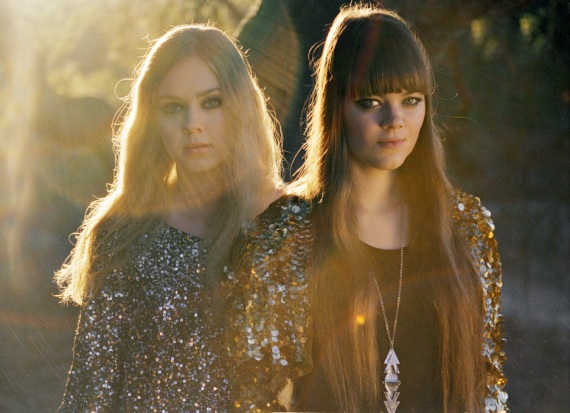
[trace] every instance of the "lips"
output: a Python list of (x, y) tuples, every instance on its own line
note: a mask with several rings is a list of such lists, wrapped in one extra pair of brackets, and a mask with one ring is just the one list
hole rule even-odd
[(404, 145), (405, 140), (403, 139), (385, 139), (387, 140), (382, 140), (378, 142), (378, 145), (383, 148), (390, 149), (395, 149), (400, 147)]
[(211, 148), (211, 144), (205, 143), (193, 143), (184, 146), (185, 151), (192, 153), (199, 153), (204, 152)]

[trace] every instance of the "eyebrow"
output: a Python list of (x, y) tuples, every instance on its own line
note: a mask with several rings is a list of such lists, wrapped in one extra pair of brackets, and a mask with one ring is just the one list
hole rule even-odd
[(197, 96), (200, 97), (206, 96), (212, 93), (217, 92), (221, 92), (221, 88), (219, 87), (214, 87), (216, 88), (211, 88), (206, 90), (199, 93), (198, 94)]
[(426, 94), (420, 91), (411, 92), (403, 90), (399, 92), (378, 93), (366, 94), (358, 94), (353, 98), (359, 99), (363, 99), (375, 97), (382, 97), (389, 94), (401, 94), (404, 96), (409, 96), (419, 94), (425, 96)]
[[(199, 92), (197, 95), (198, 99), (203, 97), (212, 94), (212, 93), (221, 92), (221, 88), (219, 87), (215, 87)], [(165, 100), (178, 100), (181, 98), (180, 97), (173, 95), (160, 95), (159, 94), (158, 99)]]

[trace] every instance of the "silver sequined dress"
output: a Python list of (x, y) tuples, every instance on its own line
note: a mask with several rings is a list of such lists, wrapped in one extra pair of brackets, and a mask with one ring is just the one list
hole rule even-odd
[(211, 297), (204, 276), (204, 264), (208, 251), (208, 243), (157, 221), (152, 230), (130, 249), (132, 258), (124, 268), (118, 268), (106, 278), (101, 291), (86, 300), (81, 309), (76, 335), (73, 360), (60, 413), (101, 412), (200, 412), (228, 411), (228, 386), (221, 328), (212, 320)]
[[(312, 367), (311, 344), (312, 340), (309, 291), (310, 259), (314, 237), (310, 214), (311, 206), (305, 201), (292, 197), (283, 197), (270, 206), (267, 211), (246, 226), (240, 248), (236, 248), (234, 270), (229, 272), (225, 287), (228, 292), (229, 306), (235, 310), (229, 313), (228, 326), (237, 326), (228, 334), (232, 351), (238, 367), (232, 376), (236, 382), (233, 398), (235, 408), (242, 411), (281, 411), (283, 407), (278, 396), (288, 383), (308, 373)], [(459, 233), (468, 244), (473, 261), (478, 271), (484, 294), (485, 325), (480, 345), (487, 365), (485, 412), (505, 412), (507, 408), (506, 380), (503, 373), (504, 356), (500, 299), (502, 271), (490, 213), (476, 197), (458, 191), (454, 195), (453, 203), (455, 223)]]

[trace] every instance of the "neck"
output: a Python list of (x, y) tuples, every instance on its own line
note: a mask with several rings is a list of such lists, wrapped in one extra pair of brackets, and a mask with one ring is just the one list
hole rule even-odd
[(406, 210), (399, 190), (397, 177), (394, 171), (370, 170), (365, 171), (356, 167), (351, 169), (355, 199), (354, 207), (359, 228), (359, 236), (362, 241), (374, 247), (384, 249), (397, 249), (401, 247), (402, 238), (407, 232), (407, 219)]
[(189, 212), (195, 209), (200, 209), (215, 206), (227, 190), (227, 185), (221, 171), (216, 170), (209, 173), (190, 175), (179, 173), (176, 183), (176, 188), (183, 202), (181, 206)]
[(222, 200), (227, 190), (227, 186), (220, 172), (216, 171), (210, 173), (200, 174), (200, 176), (190, 176), (182, 173), (178, 173), (177, 180), (171, 187), (169, 191), (169, 202), (168, 215), (166, 219), (169, 224), (183, 231), (199, 236), (206, 236)]
[(354, 167), (351, 169), (354, 192), (356, 199), (355, 206), (357, 210), (379, 213), (395, 209), (399, 209), (401, 204), (401, 197), (398, 185), (398, 180), (395, 171), (371, 170), (364, 170), (358, 167)]

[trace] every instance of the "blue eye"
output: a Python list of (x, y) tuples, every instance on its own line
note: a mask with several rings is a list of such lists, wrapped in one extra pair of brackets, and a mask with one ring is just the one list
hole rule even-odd
[(222, 105), (222, 101), (221, 97), (216, 96), (214, 97), (210, 97), (205, 100), (202, 104), (202, 106), (206, 109), (213, 109), (218, 107)]
[(362, 109), (370, 109), (375, 107), (380, 106), (380, 102), (378, 100), (374, 99), (367, 98), (365, 99), (360, 99), (356, 101), (356, 105), (358, 106)]
[(423, 98), (411, 96), (410, 97), (406, 97), (403, 102), (405, 105), (412, 106), (418, 105), (419, 103), (423, 101)]
[(175, 103), (167, 103), (161, 107), (161, 110), (165, 113), (170, 114), (174, 114), (179, 112), (183, 110), (183, 106), (179, 104)]

